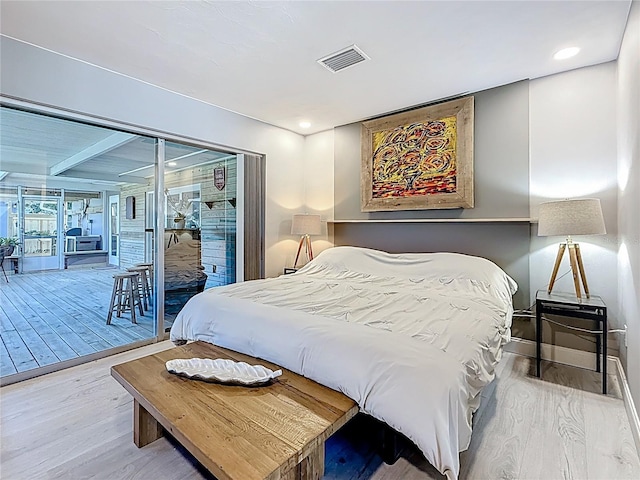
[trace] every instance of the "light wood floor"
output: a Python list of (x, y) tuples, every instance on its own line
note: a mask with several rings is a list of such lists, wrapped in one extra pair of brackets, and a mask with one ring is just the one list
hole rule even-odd
[(83, 269), (55, 271), (10, 275), (8, 284), (0, 277), (0, 287), (0, 377), (33, 369), (153, 337), (153, 315), (148, 310), (142, 318), (138, 314), (137, 324), (131, 324), (129, 313), (119, 318), (114, 318), (111, 325), (105, 325), (113, 286), (113, 274), (119, 271), (114, 268)]
[[(485, 389), (482, 404), (474, 419), (475, 426), (470, 449), (461, 454), (462, 479), (640, 479), (640, 463), (634, 445), (625, 411), (614, 377), (610, 376), (612, 395), (599, 395), (599, 376), (593, 372), (559, 365), (546, 364), (542, 381), (532, 376), (532, 360), (506, 353), (500, 365), (497, 379)], [(4, 480), (59, 479), (128, 479), (153, 480), (212, 479), (178, 444), (163, 438), (141, 449), (135, 447), (132, 440), (132, 398), (110, 377), (109, 366), (172, 346), (167, 341), (0, 389), (1, 422), (0, 441), (0, 477)], [(378, 433), (374, 423), (359, 415), (327, 442), (326, 479), (422, 480), (443, 478), (422, 457), (416, 449), (408, 449), (394, 466), (382, 464), (374, 449)]]

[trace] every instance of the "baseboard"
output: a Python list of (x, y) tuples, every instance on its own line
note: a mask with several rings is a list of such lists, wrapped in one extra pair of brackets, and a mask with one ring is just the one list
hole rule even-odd
[[(587, 369), (595, 370), (596, 364), (595, 353), (578, 350), (565, 347), (547, 344), (542, 343), (541, 354), (543, 360), (544, 360)], [(512, 338), (510, 343), (504, 346), (505, 351), (525, 356), (532, 357), (536, 357), (536, 342), (518, 338)], [(617, 367), (613, 360), (618, 357), (608, 356), (607, 368), (609, 372), (614, 372)]]
[(626, 411), (628, 416), (638, 455), (640, 456), (640, 419), (632, 397), (625, 373), (621, 362), (617, 357), (613, 357), (616, 367), (615, 371), (621, 388)]
[[(617, 378), (621, 389), (624, 403), (637, 451), (640, 456), (640, 419), (632, 397), (624, 370), (618, 357), (608, 356), (607, 361), (607, 366), (608, 372), (615, 372)], [(577, 367), (595, 370), (595, 354), (592, 352), (588, 352), (547, 344), (542, 344), (541, 357), (545, 360)], [(510, 343), (504, 346), (505, 351), (529, 357), (536, 357), (536, 343), (532, 341), (518, 338), (512, 338)]]

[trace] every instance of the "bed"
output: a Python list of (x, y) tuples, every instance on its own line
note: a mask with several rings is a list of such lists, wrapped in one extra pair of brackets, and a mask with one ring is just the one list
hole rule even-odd
[(511, 299), (517, 288), (516, 282), (492, 262), (483, 258), (451, 253), (413, 254), (393, 254), (356, 247), (335, 247), (323, 252), (295, 274), (210, 289), (193, 297), (179, 313), (171, 330), (171, 339), (176, 345), (192, 340), (201, 340), (273, 362), (345, 394), (357, 402), (362, 411), (382, 421), (414, 442), (437, 469), (449, 478), (457, 478), (459, 471), (459, 453), (468, 448), (471, 436), (472, 415), (479, 405), (481, 389), (494, 379), (494, 369), (501, 357), (503, 345), (509, 341), (513, 309)]

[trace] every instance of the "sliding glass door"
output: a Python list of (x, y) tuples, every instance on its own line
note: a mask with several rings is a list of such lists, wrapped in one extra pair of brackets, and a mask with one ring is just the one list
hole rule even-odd
[(164, 201), (166, 215), (164, 221), (165, 230), (163, 247), (164, 255), (164, 324), (166, 328), (170, 327), (176, 315), (192, 296), (209, 288), (236, 282), (236, 252), (237, 190), (238, 180), (236, 155), (171, 142), (167, 142), (165, 150)]
[[(144, 216), (146, 191), (155, 187), (155, 138), (5, 107), (0, 108), (0, 192), (15, 192), (15, 210), (6, 208), (5, 242), (18, 243), (12, 254), (3, 264), (8, 275), (0, 284), (0, 376), (18, 378), (56, 369), (59, 364), (69, 365), (156, 339), (158, 334), (157, 322), (153, 311), (154, 298), (151, 289), (142, 290), (143, 271), (134, 269), (146, 260), (137, 254), (145, 250)], [(133, 311), (124, 299), (131, 296), (137, 299)]]
[[(238, 156), (232, 153), (191, 145), (3, 106), (0, 111), (0, 234), (4, 241), (18, 244), (4, 265), (8, 280), (0, 283), (0, 384), (9, 383), (78, 363), (164, 338), (178, 312), (192, 296), (205, 290), (235, 282), (244, 275), (242, 257), (246, 251), (238, 225), (244, 217), (237, 207), (263, 212), (263, 203), (248, 207), (242, 199), (244, 188), (244, 163), (238, 168)], [(262, 245), (261, 214), (254, 221), (256, 245)], [(258, 182), (252, 192), (263, 202), (264, 190)], [(264, 252), (256, 248), (255, 265), (263, 264)]]

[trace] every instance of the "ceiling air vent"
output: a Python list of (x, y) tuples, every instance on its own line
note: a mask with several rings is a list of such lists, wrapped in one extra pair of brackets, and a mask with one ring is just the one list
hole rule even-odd
[(367, 55), (355, 45), (353, 45), (322, 58), (317, 61), (319, 63), (330, 71), (335, 73), (354, 65), (369, 59)]

